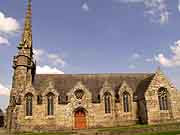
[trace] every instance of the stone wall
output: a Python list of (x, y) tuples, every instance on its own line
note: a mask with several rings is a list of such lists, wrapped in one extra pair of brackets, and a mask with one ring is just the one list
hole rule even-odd
[[(170, 122), (175, 122), (180, 121), (180, 103), (178, 100), (180, 97), (180, 93), (176, 89), (169, 81), (161, 71), (157, 71), (155, 76), (145, 93), (144, 99), (136, 101), (133, 96), (134, 95), (133, 90), (124, 81), (119, 90), (119, 98), (117, 103), (116, 100), (115, 93), (106, 81), (100, 91), (100, 103), (92, 103), (92, 97), (91, 93), (81, 82), (77, 82), (77, 84), (67, 93), (68, 99), (67, 104), (58, 104), (58, 97), (59, 95), (51, 82), (43, 91), (36, 90), (32, 87), (27, 86), (25, 90), (22, 91), (22, 93), (18, 93), (18, 96), (21, 97), (20, 103), (14, 107), (12, 114), (9, 118), (11, 119), (11, 129), (15, 129), (18, 131), (37, 131), (41, 130), (46, 131), (54, 130), (75, 129), (75, 120), (74, 115), (76, 110), (80, 108), (83, 109), (86, 115), (86, 122), (87, 128), (110, 127), (130, 125), (138, 123), (141, 119), (141, 122), (151, 124), (158, 124)], [(168, 97), (169, 109), (161, 111), (159, 105), (157, 90), (162, 87), (167, 88), (168, 93)], [(25, 99), (25, 95), (30, 92), (33, 96), (33, 116), (26, 116), (25, 111), (26, 106)], [(48, 93), (54, 93), (54, 116), (47, 116), (47, 97)], [(123, 100), (122, 95), (125, 91), (129, 93), (130, 97), (130, 102), (129, 104), (130, 108), (130, 112), (124, 112), (123, 105)], [(111, 113), (105, 113), (104, 93), (109, 92), (111, 96)], [(77, 89), (81, 89), (84, 93), (81, 99), (78, 99), (75, 93)], [(43, 104), (37, 104), (37, 96), (41, 94), (43, 98)]]
[[(178, 100), (180, 96), (179, 96), (180, 94), (170, 81), (165, 76), (163, 72), (159, 70), (160, 71), (157, 71), (155, 76), (145, 94), (145, 96), (147, 107), (148, 120), (148, 124), (153, 124), (170, 123), (179, 121), (180, 115), (180, 103)], [(168, 110), (160, 110), (160, 107), (158, 97), (158, 91), (161, 87), (166, 88), (168, 92)]]
[[(79, 82), (68, 94), (68, 104), (58, 104), (58, 94), (55, 89), (54, 90), (52, 86), (47, 87), (43, 94), (42, 92), (43, 100), (43, 104), (39, 105), (37, 103), (37, 97), (38, 93), (32, 88), (28, 88), (27, 87), (26, 92), (22, 93), (22, 101), (20, 105), (16, 105), (14, 112), (13, 125), (15, 125), (14, 128), (18, 131), (27, 131), (44, 130), (51, 131), (49, 130), (54, 130), (73, 129), (74, 127), (74, 111), (78, 108), (82, 108), (86, 111), (87, 128), (108, 127), (129, 125), (136, 124), (138, 121), (137, 108), (137, 103), (133, 101), (132, 91), (131, 93), (131, 97), (130, 112), (124, 112), (123, 108), (122, 97), (120, 97), (120, 101), (119, 103), (115, 103), (115, 98), (112, 90), (108, 88), (108, 84), (107, 86), (105, 85), (103, 89), (102, 87), (101, 94), (100, 103), (92, 103), (91, 94), (85, 86), (84, 86)], [(33, 116), (26, 116), (25, 111), (25, 104), (26, 106), (24, 94), (25, 95), (30, 92), (33, 94)], [(54, 115), (52, 116), (48, 116), (47, 113), (47, 99), (46, 95), (50, 92), (54, 93)], [(103, 93), (108, 91), (112, 93), (111, 106), (111, 113), (105, 113), (105, 111)], [(75, 93), (76, 89), (82, 89), (85, 93), (82, 99), (77, 99), (74, 93)]]

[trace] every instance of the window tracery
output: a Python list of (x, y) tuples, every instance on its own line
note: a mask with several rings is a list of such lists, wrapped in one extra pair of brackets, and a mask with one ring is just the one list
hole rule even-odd
[(47, 104), (48, 115), (54, 115), (54, 95), (51, 93), (50, 92), (47, 96), (47, 103), (48, 105)]
[(33, 99), (33, 95), (29, 93), (30, 94), (27, 94), (25, 98), (26, 100), (26, 116), (32, 116), (32, 108), (33, 102), (32, 97)]
[(168, 92), (167, 94), (167, 89), (162, 87), (158, 90), (158, 98), (159, 102), (160, 110), (168, 110), (168, 94), (167, 96)]
[(75, 95), (77, 99), (82, 99), (82, 98), (84, 95), (84, 91), (80, 89), (79, 89), (75, 91)]
[(123, 104), (124, 112), (130, 112), (130, 94), (129, 93), (125, 91), (123, 94)]
[(104, 99), (105, 109), (105, 113), (111, 113), (111, 94), (108, 92), (107, 91), (104, 95)]

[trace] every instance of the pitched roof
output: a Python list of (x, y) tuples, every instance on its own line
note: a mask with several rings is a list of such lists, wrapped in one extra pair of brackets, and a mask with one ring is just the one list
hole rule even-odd
[(55, 75), (40, 74), (35, 76), (34, 82), (33, 84), (36, 90), (42, 91), (43, 90), (49, 85), (49, 82), (53, 82), (54, 84), (54, 86), (57, 91), (61, 96), (63, 101), (61, 102), (65, 102), (66, 94), (80, 81), (92, 94), (92, 101), (93, 103), (97, 103), (98, 101), (98, 95), (100, 92), (101, 88), (102, 88), (105, 81), (107, 81), (110, 86), (115, 92), (116, 93), (118, 92), (121, 85), (124, 81), (131, 87), (134, 93), (139, 92), (144, 92), (147, 88), (150, 82), (153, 78), (155, 74), (153, 73), (116, 73), (118, 74), (115, 73), (111, 74), (69, 74)]

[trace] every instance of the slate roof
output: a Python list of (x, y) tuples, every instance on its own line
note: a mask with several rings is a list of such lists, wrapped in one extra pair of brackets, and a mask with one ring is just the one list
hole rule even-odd
[[(66, 102), (66, 95), (79, 81), (88, 89), (89, 89), (92, 94), (92, 101), (93, 103), (97, 103), (99, 102), (98, 97), (99, 94), (101, 89), (102, 88), (105, 81), (108, 81), (108, 83), (112, 89), (113, 90), (117, 93), (118, 93), (119, 89), (123, 82), (124, 81), (132, 88), (134, 93), (138, 95), (143, 95), (144, 91), (146, 90), (149, 85), (155, 74), (153, 73), (115, 73), (111, 74), (63, 74), (55, 75), (39, 74), (35, 76), (34, 82), (33, 84), (36, 90), (42, 91), (48, 86), (50, 81), (53, 82), (54, 86), (57, 91), (61, 96), (61, 102), (64, 103)], [(142, 94), (138, 94), (141, 93), (143, 93)]]

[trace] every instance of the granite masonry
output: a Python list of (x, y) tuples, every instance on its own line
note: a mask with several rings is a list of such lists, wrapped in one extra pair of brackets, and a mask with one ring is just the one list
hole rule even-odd
[(152, 124), (175, 123), (180, 121), (180, 93), (160, 69), (153, 73), (130, 73), (96, 74), (53, 74), (49, 75), (45, 74), (36, 74), (36, 64), (33, 57), (32, 30), (32, 17), (31, 0), (28, 0), (28, 6), (25, 20), (25, 24), (21, 42), (18, 47), (18, 52), (13, 61), (13, 67), (14, 71), (12, 87), (10, 99), (7, 111), (6, 125), (9, 130), (18, 131), (48, 131), (70, 129), (109, 127), (122, 126), (136, 124)]

